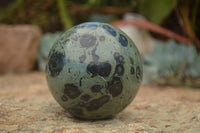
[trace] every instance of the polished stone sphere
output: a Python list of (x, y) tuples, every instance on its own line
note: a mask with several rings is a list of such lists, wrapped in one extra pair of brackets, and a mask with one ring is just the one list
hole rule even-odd
[(143, 68), (142, 60), (140, 54), (133, 41), (123, 32), (119, 29), (111, 25), (105, 23), (91, 22), (81, 24), (70, 29), (63, 33), (57, 40), (52, 47), (49, 53), (46, 66), (46, 73), (48, 85), (51, 92), (56, 101), (74, 117), (82, 119), (89, 119), (93, 120), (98, 119), (104, 119), (112, 117), (121, 111), (128, 105), (129, 105), (136, 95), (142, 80)]

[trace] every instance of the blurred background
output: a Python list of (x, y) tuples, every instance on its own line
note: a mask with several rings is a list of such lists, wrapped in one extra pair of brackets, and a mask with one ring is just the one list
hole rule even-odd
[(190, 86), (200, 88), (200, 4), (200, 0), (122, 0), (124, 1), (116, 0), (33, 0), (0, 0), (0, 75), (24, 73), (35, 71), (44, 71), (48, 53), (55, 40), (59, 37), (62, 32), (76, 25), (84, 22), (93, 21), (109, 23), (121, 29), (130, 36), (130, 38), (134, 41), (143, 57), (144, 65), (144, 75), (143, 84), (180, 85)]

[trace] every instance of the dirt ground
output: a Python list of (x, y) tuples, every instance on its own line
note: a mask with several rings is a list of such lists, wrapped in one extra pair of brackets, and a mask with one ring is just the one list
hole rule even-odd
[(117, 115), (114, 119), (97, 121), (83, 121), (77, 120), (72, 117), (62, 108), (58, 105), (49, 92), (44, 73), (35, 72), (30, 74), (0, 76), (0, 132), (38, 132), (51, 133), (49, 132), (58, 133), (62, 132), (69, 133), (98, 133), (102, 132), (109, 133), (114, 133), (153, 132), (165, 133), (172, 132), (200, 133), (200, 89), (194, 89), (183, 87), (176, 88), (165, 86), (141, 86), (138, 94), (133, 102), (123, 111)]

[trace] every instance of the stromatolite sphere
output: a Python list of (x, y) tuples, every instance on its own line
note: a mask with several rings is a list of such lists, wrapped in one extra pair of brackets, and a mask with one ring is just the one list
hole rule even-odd
[(60, 36), (51, 49), (47, 60), (46, 71), (47, 81), (51, 92), (56, 101), (72, 115), (77, 118), (86, 119), (105, 119), (114, 116), (121, 111), (128, 105), (129, 105), (134, 98), (137, 92), (142, 79), (143, 67), (141, 57), (139, 52), (132, 40), (123, 32), (119, 29), (115, 27), (104, 23), (90, 22), (81, 24), (70, 29)]

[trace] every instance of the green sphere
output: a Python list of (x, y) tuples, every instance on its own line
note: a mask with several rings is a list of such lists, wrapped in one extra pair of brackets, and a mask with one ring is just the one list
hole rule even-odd
[(139, 52), (132, 40), (123, 32), (119, 29), (106, 23), (88, 22), (89, 23), (84, 23), (74, 27), (63, 33), (53, 45), (49, 53), (46, 66), (46, 73), (48, 85), (51, 92), (56, 101), (73, 116), (77, 118), (94, 120), (97, 119), (104, 119), (112, 117), (121, 111), (128, 105), (129, 105), (136, 95), (142, 80), (143, 68), (142, 60)]

